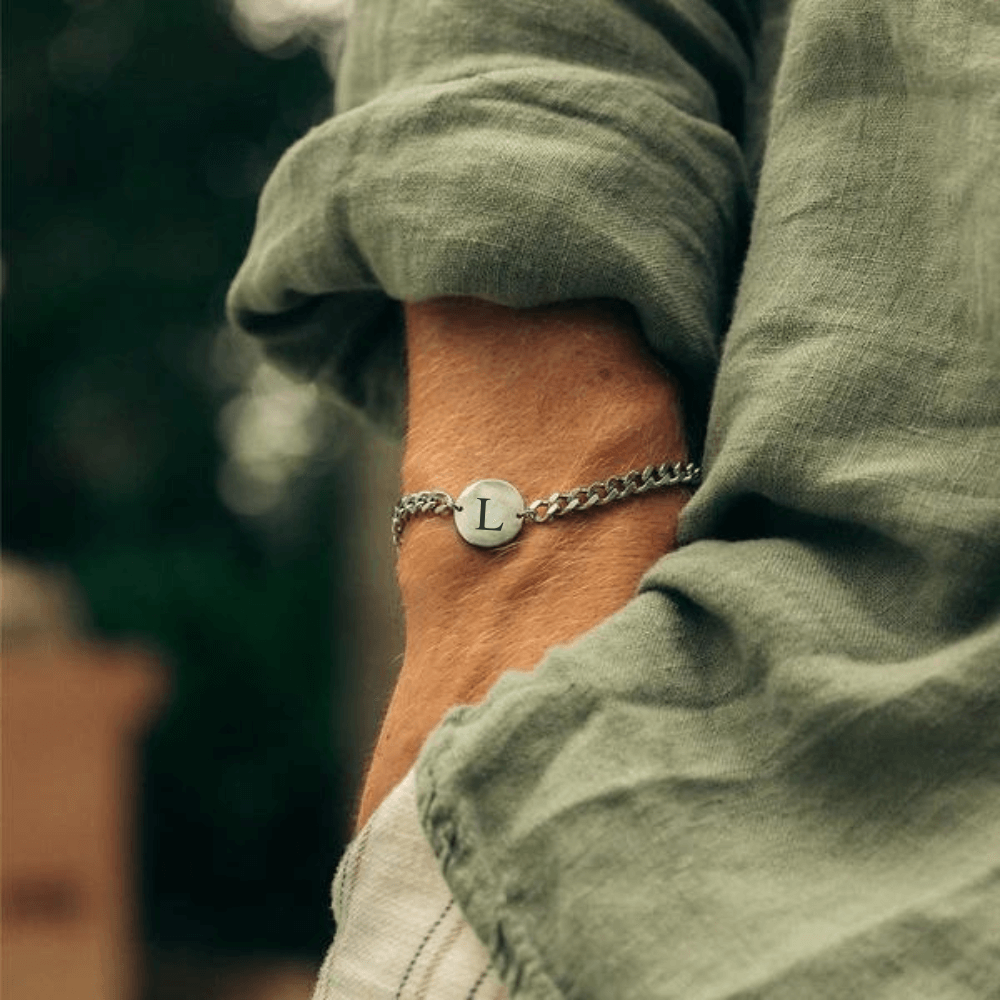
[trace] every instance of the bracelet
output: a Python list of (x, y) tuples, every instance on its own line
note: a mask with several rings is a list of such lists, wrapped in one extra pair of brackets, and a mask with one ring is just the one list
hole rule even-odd
[(422, 514), (444, 515), (452, 512), (458, 534), (467, 542), (477, 547), (492, 548), (507, 544), (518, 535), (525, 521), (544, 524), (557, 517), (603, 505), (656, 489), (684, 485), (698, 485), (703, 471), (692, 463), (663, 463), (611, 477), (584, 487), (578, 487), (526, 504), (517, 489), (508, 482), (496, 479), (481, 480), (468, 485), (456, 500), (444, 491), (425, 491), (403, 495), (395, 506), (392, 517), (392, 536), (394, 545), (398, 548), (404, 527), (412, 517)]

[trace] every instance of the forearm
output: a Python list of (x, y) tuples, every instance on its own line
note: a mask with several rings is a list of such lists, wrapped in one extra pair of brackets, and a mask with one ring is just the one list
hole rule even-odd
[[(529, 500), (651, 464), (686, 457), (678, 387), (648, 354), (630, 310), (613, 302), (593, 301), (518, 311), (474, 299), (430, 300), (407, 308), (409, 423), (403, 471), (403, 490), (443, 489), (455, 496), (477, 478), (506, 478)], [(449, 518), (416, 518), (406, 527), (399, 556), (399, 579), (407, 622), (406, 655), (365, 786), (361, 823), (413, 763), (427, 735), (451, 706), (478, 702), (505, 670), (532, 668), (549, 647), (572, 640), (625, 604), (648, 565), (675, 546), (677, 518), (688, 494), (680, 488), (651, 493), (544, 525), (528, 525), (511, 545), (493, 550), (473, 548), (458, 537)]]

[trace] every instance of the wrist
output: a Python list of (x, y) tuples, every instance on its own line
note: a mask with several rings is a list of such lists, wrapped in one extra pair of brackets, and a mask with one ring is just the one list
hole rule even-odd
[[(687, 459), (677, 384), (651, 359), (629, 309), (606, 302), (577, 303), (532, 310), (514, 310), (471, 299), (443, 299), (407, 306), (409, 421), (403, 469), (403, 491), (444, 490), (454, 498), (477, 479), (505, 479), (528, 501), (648, 465)], [(475, 548), (460, 538), (450, 517), (417, 517), (407, 525), (396, 563), (408, 634), (404, 660), (366, 783), (360, 818), (362, 822), (413, 763), (425, 738), (452, 705), (478, 703), (503, 671), (531, 669), (551, 646), (568, 643), (626, 604), (651, 562), (675, 547), (677, 520), (689, 491), (670, 487), (546, 523), (527, 525), (510, 544), (493, 549)]]
[[(456, 498), (471, 483), (485, 478), (507, 480), (528, 501), (666, 460), (684, 461), (686, 453), (678, 385), (650, 356), (630, 309), (609, 300), (573, 303), (519, 311), (479, 300), (452, 298), (407, 305), (410, 398), (409, 423), (403, 467), (403, 491), (441, 490)], [(674, 546), (677, 517), (688, 491), (671, 489), (664, 494), (649, 494), (542, 526), (529, 525), (508, 547), (484, 554), (459, 540), (450, 517), (414, 519), (399, 553), (399, 576), (407, 613), (436, 601), (444, 615), (456, 589), (490, 588), (492, 577), (517, 577), (515, 565), (538, 560), (567, 568), (614, 546), (603, 538), (611, 530), (625, 554), (605, 572), (633, 580), (637, 561), (644, 566)], [(437, 597), (420, 582), (433, 566), (445, 567)], [(511, 599), (517, 600), (518, 588), (508, 588)]]

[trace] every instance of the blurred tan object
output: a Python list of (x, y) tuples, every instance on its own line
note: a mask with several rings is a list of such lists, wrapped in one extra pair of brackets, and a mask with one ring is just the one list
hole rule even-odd
[(67, 571), (40, 566), (18, 557), (4, 554), (0, 568), (0, 617), (4, 652), (15, 645), (64, 643), (84, 630), (89, 622), (84, 598), (72, 577)]
[(4, 1000), (134, 1000), (138, 995), (138, 961), (136, 861), (137, 741), (166, 693), (166, 678), (153, 655), (137, 649), (90, 643), (73, 636), (79, 612), (70, 584), (47, 593), (43, 582), (53, 577), (20, 567), (16, 576), (5, 559), (3, 597), (2, 738), (2, 965), (0, 987)]

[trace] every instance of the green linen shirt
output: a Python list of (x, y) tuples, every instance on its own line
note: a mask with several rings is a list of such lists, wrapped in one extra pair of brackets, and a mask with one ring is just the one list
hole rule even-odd
[[(230, 292), (230, 316), (290, 368), (326, 381), (375, 418), (401, 425), (403, 357), (399, 300), (472, 294), (515, 306), (607, 295), (633, 303), (653, 351), (683, 379), (707, 478), (682, 518), (682, 548), (655, 563), (629, 606), (572, 645), (553, 650), (532, 674), (506, 674), (481, 706), (456, 708), (427, 742), (417, 767), (421, 821), (458, 903), (490, 951), (514, 999), (979, 998), (1000, 996), (1000, 11), (994, 0), (798, 0), (776, 37), (783, 54), (770, 101), (745, 101), (763, 12), (748, 0), (366, 0), (358, 5), (337, 82), (337, 114), (289, 150), (265, 188), (251, 248)], [(752, 148), (765, 109), (769, 113), (758, 186)]]

